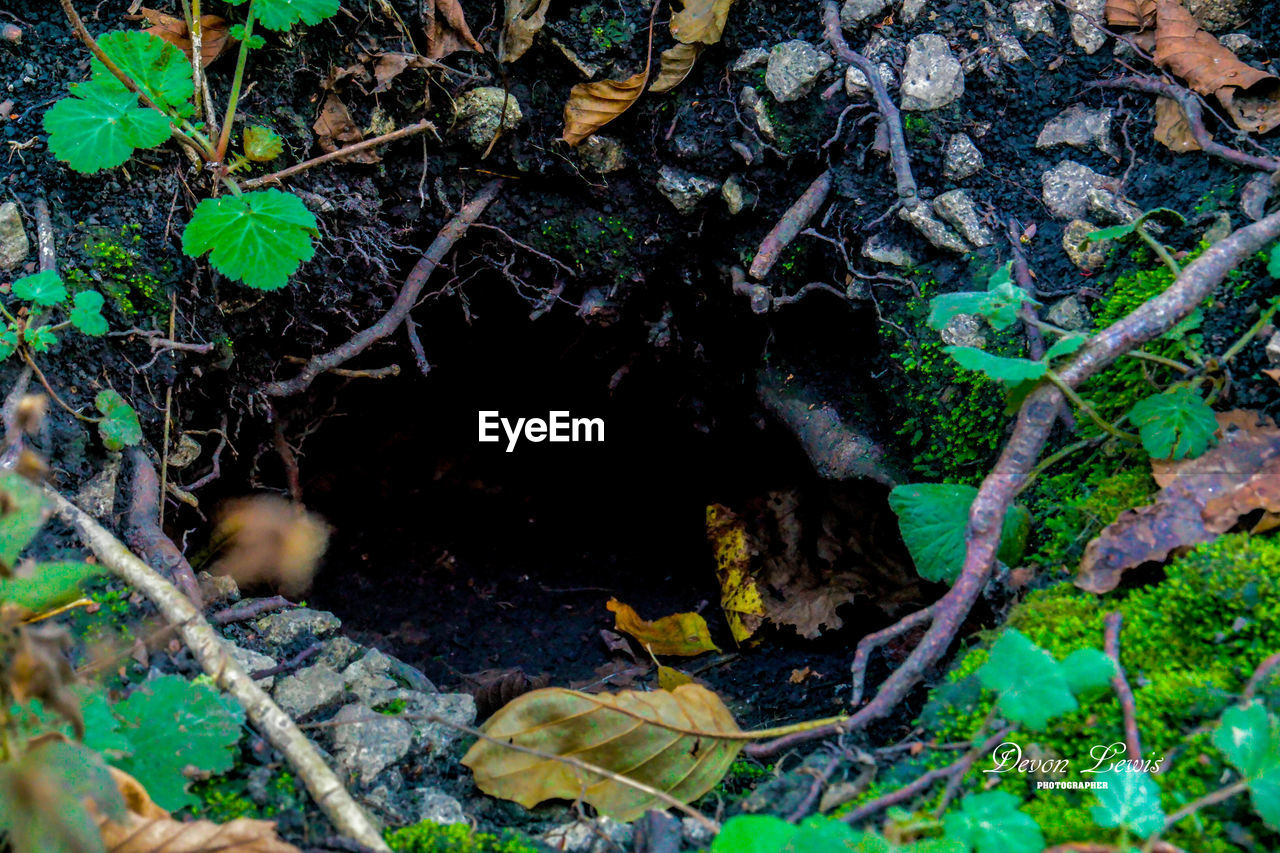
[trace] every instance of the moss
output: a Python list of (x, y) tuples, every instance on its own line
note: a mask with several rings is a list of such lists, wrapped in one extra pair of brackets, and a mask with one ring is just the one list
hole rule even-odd
[(632, 259), (633, 251), (639, 247), (639, 236), (628, 220), (620, 216), (590, 213), (578, 215), (562, 214), (542, 223), (530, 241), (534, 246), (576, 267), (581, 272), (612, 272), (614, 282), (626, 280), (638, 271)]
[(1029, 552), (1028, 561), (1047, 567), (1073, 566), (1077, 564), (1085, 544), (1105, 526), (1113, 522), (1123, 511), (1148, 503), (1156, 488), (1145, 459), (1125, 448), (1118, 452), (1097, 454), (1073, 465), (1070, 460), (1060, 465), (1057, 473), (1040, 477), (1026, 493), (1025, 501), (1040, 524), (1035, 527), (1033, 549)]
[(389, 715), (397, 715), (403, 712), (407, 706), (407, 701), (403, 698), (397, 698), (388, 702), (374, 706), (373, 710), (380, 714)]
[(200, 808), (192, 810), (194, 817), (221, 823), (243, 817), (258, 819), (275, 819), (283, 812), (298, 809), (306, 799), (306, 794), (296, 777), (288, 772), (281, 772), (271, 777), (255, 800), (250, 794), (247, 780), (235, 772), (192, 783), (191, 791), (201, 800)]
[[(168, 301), (161, 278), (145, 259), (143, 253), (141, 227), (135, 224), (125, 224), (120, 230), (118, 235), (107, 233), (86, 243), (83, 249), (91, 265), (88, 271), (76, 268), (65, 271), (64, 277), (73, 291), (92, 288), (97, 289), (127, 317), (132, 318), (139, 314), (160, 314), (168, 311)], [(162, 267), (159, 274), (166, 274), (171, 270)]]
[(398, 853), (538, 853), (539, 849), (509, 830), (500, 836), (487, 833), (475, 832), (463, 824), (442, 825), (424, 821), (414, 825), (390, 831), (386, 835), (387, 844)]

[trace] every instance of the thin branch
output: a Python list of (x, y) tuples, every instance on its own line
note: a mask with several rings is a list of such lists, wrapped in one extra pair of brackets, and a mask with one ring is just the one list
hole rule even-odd
[(407, 337), (418, 369), (424, 377), (428, 376), (432, 368), (426, 356), (424, 348), (417, 331), (418, 327), (411, 314), (406, 314), (404, 322)]
[(1280, 666), (1280, 651), (1267, 657), (1257, 668), (1246, 685), (1242, 698), (1247, 702), (1251, 701), (1254, 697), (1258, 688), (1266, 677), (1274, 670)]
[(203, 607), (202, 595), (192, 567), (183, 554), (165, 533), (160, 523), (160, 505), (163, 499), (156, 470), (142, 449), (135, 447), (126, 451), (126, 457), (132, 469), (129, 508), (127, 515), (127, 538), (132, 549), (157, 569), (159, 573), (182, 590), (197, 610)]
[(1136, 701), (1120, 660), (1120, 635), (1122, 624), (1122, 611), (1114, 611), (1105, 617), (1105, 633), (1104, 648), (1107, 655), (1112, 661), (1116, 671), (1111, 681), (1122, 711), (1127, 752), (1130, 760), (1140, 761), (1142, 757), (1141, 745), (1136, 715)]
[(852, 686), (850, 706), (855, 708), (862, 702), (866, 669), (871, 651), (881, 646), (932, 618), (934, 607), (930, 606), (915, 612), (886, 628), (863, 637), (858, 643), (851, 668)]
[(210, 618), (210, 622), (219, 625), (225, 625), (249, 620), (271, 611), (298, 606), (282, 596), (277, 595), (239, 604), (214, 613)]
[(392, 142), (430, 130), (434, 132), (435, 128), (431, 122), (423, 120), (414, 124), (342, 148), (294, 165), (267, 175), (240, 181), (241, 190), (253, 189), (270, 184), (279, 183), (287, 178), (318, 166)]
[(795, 239), (826, 200), (832, 188), (834, 175), (828, 170), (820, 174), (791, 206), (769, 232), (759, 246), (749, 270), (750, 275), (758, 281), (765, 278), (782, 253)]
[(34, 216), (37, 229), (37, 244), (39, 264), (39, 268), (42, 272), (56, 270), (57, 266), (56, 259), (55, 233), (52, 224), (49, 204), (45, 198), (37, 198), (33, 205)]
[(1166, 818), (1163, 831), (1167, 832), (1183, 819), (1203, 809), (1225, 801), (1248, 790), (1248, 781), (1240, 780), (1232, 784), (1212, 792), (1189, 803)]

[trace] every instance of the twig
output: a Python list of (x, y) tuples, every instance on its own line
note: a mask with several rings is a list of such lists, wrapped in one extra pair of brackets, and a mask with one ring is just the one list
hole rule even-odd
[(424, 348), (417, 331), (417, 325), (410, 313), (406, 315), (404, 321), (406, 333), (418, 370), (424, 377), (428, 376), (432, 368), (426, 356)]
[(862, 700), (866, 670), (871, 652), (893, 639), (932, 619), (934, 607), (932, 606), (915, 612), (886, 628), (863, 637), (858, 643), (851, 668), (852, 680), (852, 688), (849, 706), (856, 708)]
[(281, 596), (277, 595), (272, 597), (258, 599), (221, 610), (210, 617), (210, 622), (219, 625), (225, 625), (249, 620), (269, 611), (298, 606)]
[(801, 768), (800, 772), (810, 771), (813, 776), (813, 781), (805, 796), (790, 815), (785, 819), (794, 824), (808, 815), (821, 792), (839, 765), (842, 756), (838, 754), (832, 756), (826, 765), (820, 769)]
[(559, 268), (571, 277), (576, 277), (576, 272), (570, 267), (551, 255), (544, 253), (514, 237), (501, 227), (490, 224), (477, 222), (473, 223), (473, 227), (497, 232), (509, 242), (525, 251), (550, 263)]
[(269, 383), (262, 387), (262, 392), (268, 396), (278, 397), (294, 395), (306, 389), (317, 376), (348, 361), (377, 341), (393, 333), (411, 310), (428, 278), (454, 244), (496, 197), (504, 182), (500, 177), (485, 184), (472, 200), (463, 205), (453, 219), (444, 226), (410, 273), (391, 307), (378, 321), (335, 349), (312, 358), (294, 378), (288, 380)]
[(281, 752), (305, 784), (314, 801), (339, 831), (382, 853), (389, 853), (389, 849), (366, 814), (354, 800), (312, 744), (288, 715), (281, 710), (230, 655), (224, 641), (175, 587), (150, 568), (107, 530), (57, 492), (46, 487), (45, 491), (62, 519), (75, 528), (102, 565), (148, 597), (177, 631), (207, 674), (243, 706), (249, 719), (270, 743)]
[(1136, 701), (1120, 660), (1120, 633), (1122, 625), (1122, 611), (1114, 611), (1105, 617), (1105, 635), (1104, 648), (1107, 655), (1113, 662), (1116, 672), (1111, 681), (1122, 711), (1127, 752), (1130, 760), (1141, 761), (1142, 753), (1136, 715)]
[(270, 184), (282, 182), (284, 179), (318, 166), (392, 142), (418, 134), (428, 130), (434, 131), (435, 127), (431, 122), (423, 120), (414, 124), (342, 148), (294, 165), (270, 174), (239, 182), (242, 190), (252, 189)]
[(289, 673), (295, 670), (320, 652), (325, 644), (321, 642), (315, 642), (288, 660), (273, 667), (255, 671), (249, 674), (255, 680), (262, 680), (266, 678)]
[(765, 278), (782, 253), (805, 227), (830, 194), (833, 182), (832, 172), (828, 170), (820, 174), (774, 226), (762, 241), (749, 269), (750, 275), (757, 280)]
[(126, 457), (132, 469), (129, 510), (127, 516), (127, 539), (132, 549), (155, 567), (158, 572), (180, 588), (197, 610), (203, 607), (202, 595), (195, 574), (185, 557), (159, 525), (159, 504), (163, 500), (156, 471), (144, 452), (135, 446), (126, 451)]
[(1248, 781), (1243, 779), (1212, 792), (1189, 803), (1166, 818), (1163, 831), (1167, 832), (1181, 820), (1204, 808), (1220, 803), (1248, 790)]
[(185, 491), (190, 492), (202, 487), (216, 480), (220, 475), (220, 463), (221, 455), (227, 444), (227, 415), (223, 413), (220, 429), (216, 431), (219, 436), (219, 442), (214, 451), (211, 462), (211, 470), (205, 475), (193, 482), (182, 487)]
[[(934, 620), (924, 637), (906, 661), (885, 680), (873, 700), (844, 721), (746, 747), (743, 752), (754, 756), (770, 755), (815, 738), (856, 730), (889, 716), (923, 678), (927, 671), (946, 654), (988, 579), (996, 555), (1006, 511), (1043, 450), (1065, 398), (1060, 386), (1043, 382), (1022, 402), (1012, 434), (995, 466), (983, 482), (971, 507), (966, 535), (967, 547), (963, 568), (950, 590), (934, 606)], [(1275, 213), (1234, 233), (1203, 252), (1167, 289), (1094, 336), (1057, 375), (1065, 387), (1074, 388), (1130, 350), (1167, 332), (1198, 306), (1235, 267), (1280, 236), (1280, 213)]]
[(98, 423), (99, 419), (87, 416), (70, 407), (54, 390), (41, 369), (37, 365), (25, 346), (20, 346), (18, 351), (28, 368), (33, 371), (39, 381), (49, 395), (60, 407), (79, 420), (88, 423)]
[(1280, 651), (1267, 657), (1257, 668), (1247, 683), (1242, 696), (1245, 702), (1251, 701), (1254, 697), (1258, 688), (1264, 679), (1275, 669), (1280, 666)]
[(56, 259), (55, 233), (52, 224), (50, 210), (47, 200), (43, 198), (38, 198), (34, 201), (33, 209), (37, 232), (37, 242), (39, 269), (43, 272), (56, 270), (57, 266)]
[(772, 297), (770, 302), (771, 308), (775, 310), (779, 308), (798, 303), (811, 293), (820, 292), (826, 292), (847, 303), (848, 299), (846, 294), (833, 286), (822, 282), (811, 282), (804, 285), (791, 295)]

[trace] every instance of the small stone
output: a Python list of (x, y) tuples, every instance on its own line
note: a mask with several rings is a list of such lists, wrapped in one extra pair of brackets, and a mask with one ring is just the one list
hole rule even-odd
[(486, 86), (472, 89), (462, 94), (455, 103), (455, 126), (478, 152), (486, 150), (499, 132), (499, 122), (502, 132), (509, 132), (519, 125), (524, 115), (516, 98), (501, 87)]
[(991, 230), (983, 223), (974, 203), (965, 190), (957, 189), (939, 195), (933, 201), (934, 212), (943, 220), (950, 224), (962, 237), (975, 247), (980, 248), (992, 245), (995, 241), (995, 237)]
[(1051, 306), (1046, 313), (1045, 319), (1048, 323), (1070, 331), (1080, 331), (1089, 329), (1092, 324), (1092, 317), (1087, 307), (1076, 296), (1068, 296)]
[(429, 822), (442, 825), (470, 823), (460, 802), (437, 788), (425, 787), (412, 790), (408, 795), (408, 800), (413, 804), (416, 822)]
[(892, 0), (844, 0), (840, 13), (840, 20), (842, 28), (849, 30), (854, 30), (863, 22), (869, 19), (883, 14), (892, 4)]
[(1077, 0), (1073, 5), (1079, 14), (1072, 13), (1069, 20), (1073, 41), (1088, 54), (1093, 55), (1106, 43), (1107, 37), (1099, 26), (1105, 19), (1105, 8), (1107, 0)]
[(757, 128), (765, 139), (771, 141), (776, 141), (776, 132), (763, 99), (753, 86), (744, 86), (739, 95), (739, 103), (741, 107), (749, 111), (753, 117)]
[(590, 170), (602, 175), (612, 173), (625, 168), (626, 160), (624, 149), (618, 141), (609, 137), (593, 134), (577, 146), (576, 150), (584, 165)]
[(904, 0), (900, 13), (904, 24), (913, 24), (928, 4), (929, 0)]
[(213, 575), (204, 571), (197, 573), (197, 581), (203, 598), (206, 605), (238, 602), (242, 596), (234, 579), (228, 575)]
[(1265, 346), (1265, 352), (1269, 363), (1276, 365), (1280, 365), (1280, 330), (1272, 334)]
[(912, 207), (904, 207), (899, 210), (899, 218), (915, 227), (931, 244), (938, 248), (961, 253), (967, 253), (972, 249), (963, 239), (933, 215), (929, 205), (920, 203)]
[(477, 710), (474, 698), (470, 694), (450, 693), (424, 693), (416, 691), (396, 690), (394, 698), (405, 699), (404, 713), (414, 727), (414, 743), (416, 749), (425, 749), (435, 755), (445, 755), (469, 736), (455, 728), (425, 719), (431, 717), (447, 721), (459, 726), (470, 726), (475, 722)]
[(768, 62), (769, 52), (763, 48), (755, 47), (744, 51), (735, 61), (732, 66), (732, 71), (740, 73), (745, 72), (760, 66), (764, 65)]
[(618, 850), (631, 850), (634, 829), (629, 825), (604, 816), (595, 818), (579, 820), (552, 828), (541, 837), (552, 849), (566, 853), (613, 853)]
[(686, 846), (694, 848), (704, 848), (708, 846), (714, 837), (714, 832), (702, 822), (691, 817), (685, 817), (681, 819), (682, 836)]
[(1259, 174), (1248, 180), (1241, 192), (1240, 205), (1242, 211), (1250, 220), (1255, 222), (1260, 220), (1266, 215), (1266, 208), (1274, 188), (1271, 181), (1271, 176), (1266, 174)]
[(989, 3), (984, 2), (984, 13), (986, 17), (984, 31), (988, 39), (996, 49), (997, 54), (1005, 64), (1013, 64), (1031, 60), (1029, 56), (1016, 36), (1011, 32), (1009, 27), (1002, 18), (1000, 11)]
[(1214, 33), (1240, 28), (1250, 21), (1259, 5), (1258, 0), (1188, 0), (1187, 9), (1201, 24), (1209, 32)]
[(398, 762), (407, 755), (412, 745), (414, 727), (408, 722), (389, 715), (380, 714), (362, 703), (352, 703), (341, 708), (333, 719), (334, 725), (332, 738), (334, 753), (340, 767), (346, 771), (349, 778), (357, 782), (369, 782), (386, 768)]
[(719, 187), (719, 183), (711, 178), (665, 165), (660, 168), (657, 186), (659, 190), (681, 214), (689, 214), (696, 210), (700, 203)]
[[(852, 97), (866, 95), (872, 91), (867, 77), (861, 70), (853, 66), (849, 66), (846, 70), (845, 79), (845, 93)], [(877, 65), (878, 76), (885, 87), (891, 89), (895, 83), (894, 70), (889, 64), (882, 62)]]
[(113, 513), (116, 499), (118, 478), (122, 457), (118, 452), (109, 454), (102, 470), (84, 485), (77, 494), (74, 502), (81, 509), (97, 519), (105, 520)]
[(1081, 150), (1095, 147), (1102, 153), (1117, 157), (1119, 153), (1115, 148), (1111, 132), (1114, 113), (1112, 109), (1092, 109), (1076, 104), (1061, 113), (1047, 123), (1037, 138), (1036, 149), (1045, 149), (1065, 145)]
[(384, 654), (376, 649), (369, 649), (364, 656), (349, 665), (341, 672), (346, 688), (363, 702), (374, 704), (378, 701), (378, 696), (383, 692), (396, 689), (399, 685), (390, 675), (390, 659)]
[(1218, 37), (1219, 42), (1234, 53), (1239, 54), (1243, 54), (1258, 48), (1258, 43), (1246, 33), (1236, 33), (1229, 33)]
[(272, 695), (278, 705), (292, 717), (302, 717), (337, 704), (345, 693), (345, 686), (341, 675), (327, 665), (317, 664), (280, 679), (275, 685)]
[(1203, 237), (1204, 241), (1211, 245), (1224, 239), (1232, 233), (1233, 225), (1230, 214), (1225, 211), (1219, 211), (1216, 215), (1213, 224), (1204, 232)]
[(293, 608), (264, 616), (253, 625), (265, 644), (279, 648), (288, 646), (302, 639), (317, 639), (333, 633), (341, 627), (341, 621), (331, 612), (314, 610), (307, 608)]
[(721, 187), (721, 194), (730, 213), (735, 216), (750, 205), (754, 204), (756, 199), (755, 194), (742, 185), (740, 176), (735, 174), (730, 176)]
[(1049, 211), (1057, 218), (1066, 220), (1086, 218), (1089, 208), (1088, 191), (1100, 187), (1110, 179), (1075, 161), (1065, 160), (1042, 174), (1042, 198)]
[(917, 36), (908, 44), (906, 60), (902, 72), (901, 95), (901, 109), (909, 111), (927, 111), (939, 109), (957, 101), (964, 93), (964, 72), (944, 36), (930, 33)]
[(798, 100), (812, 90), (818, 78), (833, 62), (830, 56), (803, 40), (791, 40), (774, 46), (770, 51), (765, 78), (766, 85), (777, 101), (786, 102)]
[(336, 670), (344, 669), (361, 654), (363, 648), (358, 644), (342, 634), (324, 642), (321, 649), (316, 658), (316, 662), (325, 664)]
[(983, 156), (969, 135), (964, 133), (952, 134), (944, 148), (943, 169), (944, 177), (953, 181), (961, 181), (981, 171), (984, 165)]
[(1009, 6), (1013, 16), (1015, 30), (1024, 38), (1030, 38), (1039, 34), (1054, 38), (1055, 32), (1051, 12), (1053, 7), (1052, 0), (1018, 0)]
[(941, 331), (940, 336), (944, 343), (951, 346), (960, 346), (984, 349), (987, 343), (985, 322), (979, 315), (965, 314), (958, 314), (951, 319)]
[[(227, 649), (230, 656), (250, 677), (255, 672), (275, 668), (278, 663), (276, 659), (228, 642)], [(269, 676), (262, 679), (255, 679), (255, 683), (263, 689), (269, 691), (273, 688), (275, 681), (275, 676)]]
[(18, 207), (13, 201), (0, 204), (0, 271), (7, 271), (15, 268), (25, 260), (30, 250), (30, 243), (26, 234)]
[[(1104, 187), (1095, 187), (1087, 190), (1086, 197), (1089, 217), (1106, 225), (1127, 224), (1142, 215), (1142, 210), (1131, 202), (1121, 199), (1112, 191)], [(1159, 234), (1165, 229), (1157, 223), (1149, 221), (1144, 227), (1153, 234)]]
[(874, 262), (905, 268), (913, 268), (918, 266), (918, 262), (907, 249), (893, 242), (883, 234), (875, 234), (868, 238), (863, 245), (861, 251), (862, 256)]
[(1108, 251), (1113, 244), (1111, 240), (1092, 241), (1085, 242), (1085, 237), (1099, 229), (1096, 225), (1085, 220), (1076, 219), (1071, 221), (1064, 230), (1062, 240), (1063, 248), (1071, 262), (1082, 271), (1089, 273), (1095, 272), (1105, 265)]

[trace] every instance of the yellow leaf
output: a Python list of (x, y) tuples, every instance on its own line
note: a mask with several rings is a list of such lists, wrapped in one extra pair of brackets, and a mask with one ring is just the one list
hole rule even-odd
[(708, 536), (712, 544), (717, 565), (717, 576), (721, 590), (721, 604), (735, 641), (741, 643), (752, 636), (764, 621), (765, 609), (763, 600), (750, 571), (750, 557), (744, 525), (732, 511), (717, 503), (707, 507), (707, 524)]
[(643, 71), (622, 81), (608, 80), (578, 84), (571, 89), (569, 98), (564, 107), (564, 130), (561, 138), (571, 146), (578, 144), (606, 124), (615, 119), (632, 106), (641, 95), (649, 76), (649, 69), (647, 65)]
[(663, 801), (651, 794), (563, 761), (508, 749), (507, 744), (533, 749), (550, 756), (568, 756), (655, 788), (684, 803), (693, 801), (718, 784), (746, 741), (721, 739), (716, 736), (742, 734), (730, 712), (716, 694), (697, 684), (685, 684), (668, 691), (625, 691), (611, 695), (591, 695), (561, 688), (547, 688), (522, 695), (498, 711), (481, 729), (492, 741), (482, 739), (473, 745), (462, 760), (474, 772), (476, 785), (485, 793), (520, 803), (528, 809), (548, 799), (584, 800), (601, 813), (621, 821), (633, 821), (650, 808), (664, 808)]
[(671, 33), (679, 42), (687, 44), (699, 43), (705, 45), (713, 45), (720, 41), (733, 0), (684, 0), (683, 9), (673, 14), (670, 24)]
[(661, 53), (659, 70), (650, 88), (650, 93), (664, 93), (678, 86), (690, 73), (703, 46), (696, 44), (690, 45), (679, 44)]
[(671, 692), (681, 685), (694, 683), (692, 677), (685, 673), (675, 668), (659, 664), (658, 669), (659, 684), (662, 689)]
[(690, 612), (673, 614), (651, 622), (641, 619), (632, 607), (611, 598), (606, 607), (615, 614), (615, 629), (629, 634), (650, 650), (652, 654), (686, 657), (719, 650), (711, 639), (705, 620), (701, 615)]

